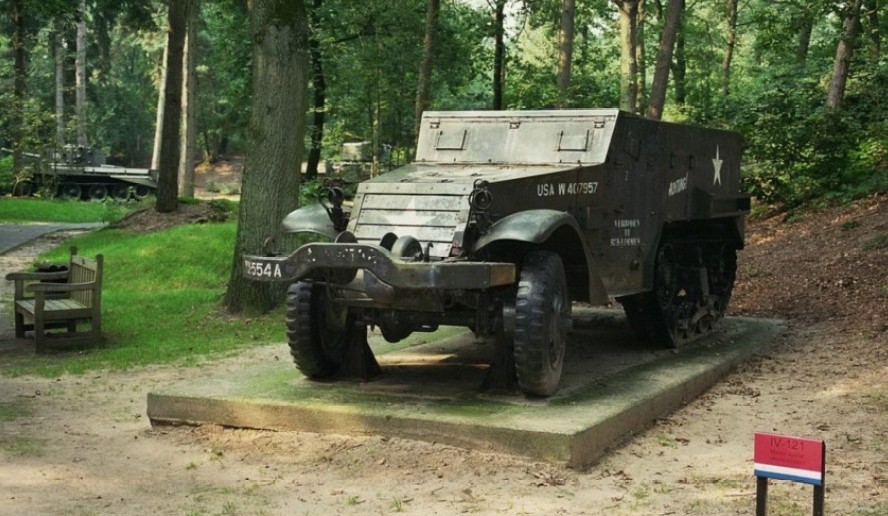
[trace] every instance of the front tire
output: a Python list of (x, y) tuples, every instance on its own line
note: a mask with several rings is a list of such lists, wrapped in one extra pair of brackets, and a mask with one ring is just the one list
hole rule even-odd
[(514, 357), (518, 386), (526, 394), (537, 396), (548, 396), (554, 394), (558, 388), (562, 372), (567, 339), (571, 318), (571, 307), (563, 265), (558, 255), (548, 251), (538, 251), (528, 254), (525, 258), (519, 280), (515, 306)]
[(338, 372), (344, 360), (349, 338), (351, 338), (354, 322), (353, 317), (349, 316), (347, 307), (337, 305), (330, 301), (325, 286), (312, 283), (311, 281), (293, 283), (288, 289), (286, 318), (288, 341), (292, 356), (297, 367), (307, 378), (316, 379), (327, 378)]

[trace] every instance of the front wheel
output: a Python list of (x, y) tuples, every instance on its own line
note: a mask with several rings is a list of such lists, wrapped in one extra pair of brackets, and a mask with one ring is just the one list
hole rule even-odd
[(306, 281), (292, 284), (288, 289), (286, 317), (287, 331), (290, 350), (297, 368), (308, 378), (317, 379), (329, 377), (338, 372), (344, 360), (348, 342), (353, 330), (354, 320), (349, 315), (347, 307), (337, 305), (330, 300), (325, 286)]
[(526, 255), (520, 274), (515, 306), (514, 357), (518, 386), (524, 393), (539, 396), (549, 396), (556, 392), (560, 382), (565, 354), (567, 334), (571, 326), (571, 307), (563, 265), (558, 255), (548, 251), (537, 251)]

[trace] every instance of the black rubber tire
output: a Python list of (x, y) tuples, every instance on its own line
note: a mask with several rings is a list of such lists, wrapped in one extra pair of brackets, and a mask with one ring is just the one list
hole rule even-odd
[(82, 194), (82, 189), (80, 185), (73, 183), (62, 183), (57, 190), (57, 197), (68, 200), (77, 200), (81, 198)]
[(525, 257), (519, 279), (515, 305), (514, 354), (517, 383), (522, 392), (535, 396), (549, 396), (555, 393), (559, 385), (563, 368), (568, 329), (570, 325), (571, 307), (563, 265), (558, 255), (548, 251), (535, 251)]
[(288, 290), (286, 310), (286, 322), (289, 347), (296, 366), (307, 378), (318, 379), (330, 377), (338, 372), (344, 360), (348, 342), (353, 330), (354, 320), (349, 314), (346, 307), (337, 307), (328, 301), (325, 286), (306, 281), (291, 284)]
[(102, 184), (94, 184), (89, 186), (87, 190), (87, 194), (88, 198), (92, 201), (104, 201), (108, 196), (108, 189), (106, 185)]

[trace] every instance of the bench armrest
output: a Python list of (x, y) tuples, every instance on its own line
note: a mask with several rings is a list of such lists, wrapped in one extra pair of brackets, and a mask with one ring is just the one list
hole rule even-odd
[(96, 286), (96, 282), (75, 283), (60, 284), (44, 283), (27, 285), (26, 290), (34, 292), (65, 292), (82, 291), (94, 289)]
[(67, 279), (69, 272), (67, 271), (60, 271), (58, 272), (17, 272), (9, 273), (5, 276), (6, 280), (13, 281), (41, 281), (50, 280)]

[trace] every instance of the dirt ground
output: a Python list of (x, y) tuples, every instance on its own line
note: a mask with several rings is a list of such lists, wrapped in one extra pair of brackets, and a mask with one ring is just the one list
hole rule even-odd
[[(833, 208), (785, 222), (782, 216), (758, 221), (748, 227), (748, 248), (741, 253), (733, 312), (789, 319), (789, 333), (768, 352), (747, 363), (683, 409), (630, 437), (591, 467), (581, 471), (515, 457), (399, 439), (199, 427), (151, 427), (146, 417), (146, 393), (184, 378), (212, 378), (255, 361), (290, 360), (285, 344), (271, 345), (193, 368), (153, 367), (48, 379), (32, 377), (0, 378), (0, 514), (140, 515), (145, 514), (240, 515), (295, 514), (570, 514), (721, 515), (754, 513), (753, 432), (770, 431), (825, 439), (827, 446), (826, 509), (829, 514), (888, 515), (888, 252), (888, 196), (880, 196), (843, 208)], [(811, 487), (782, 482), (771, 484), (769, 514), (799, 515), (811, 513)], [(25, 249), (0, 258), (4, 273), (27, 259)]]

